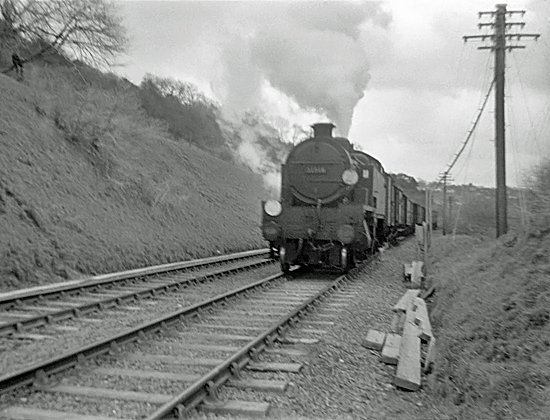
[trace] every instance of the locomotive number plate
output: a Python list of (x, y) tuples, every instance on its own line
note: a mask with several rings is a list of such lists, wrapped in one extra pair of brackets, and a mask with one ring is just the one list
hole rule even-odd
[(325, 167), (321, 166), (307, 166), (306, 169), (306, 174), (325, 174), (327, 173), (327, 169)]

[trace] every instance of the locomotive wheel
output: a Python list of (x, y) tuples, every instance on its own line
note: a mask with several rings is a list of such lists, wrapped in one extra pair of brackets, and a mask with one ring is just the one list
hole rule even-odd
[(290, 270), (290, 265), (286, 260), (286, 251), (285, 247), (281, 246), (279, 250), (279, 258), (280, 262), (281, 270), (283, 273), (288, 274)]

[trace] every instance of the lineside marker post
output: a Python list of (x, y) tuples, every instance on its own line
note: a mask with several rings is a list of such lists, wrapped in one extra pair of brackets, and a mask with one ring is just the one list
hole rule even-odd
[(423, 226), (419, 226), (419, 225), (415, 223), (415, 227), (416, 249), (416, 256), (415, 261), (419, 261), (421, 258), (421, 254), (423, 249), (423, 245), (425, 241), (425, 234)]
[(429, 247), (431, 246), (432, 234), (432, 198), (431, 193), (427, 188), (425, 191), (425, 201), (426, 199), (425, 208), (425, 220), (423, 224), (424, 234), (424, 275), (426, 279), (429, 267)]

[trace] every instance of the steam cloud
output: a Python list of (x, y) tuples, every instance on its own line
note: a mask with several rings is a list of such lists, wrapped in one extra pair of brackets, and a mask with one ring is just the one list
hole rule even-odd
[(337, 125), (337, 132), (347, 136), (352, 120), (354, 107), (363, 96), (370, 77), (366, 51), (361, 36), (362, 25), (369, 23), (386, 27), (390, 19), (377, 2), (360, 3), (338, 2), (310, 2), (290, 3), (270, 2), (240, 10), (238, 30), (228, 36), (223, 47), (222, 62), (224, 69), (223, 78), (215, 89), (222, 92), (224, 106), (236, 111), (257, 107), (262, 103), (262, 85), (266, 83), (293, 100), (304, 110), (313, 111), (325, 116)]
[[(271, 194), (280, 184), (279, 168), (288, 150), (282, 140), (290, 143), (305, 138), (303, 127), (324, 119), (334, 122), (338, 134), (347, 136), (352, 120), (354, 108), (363, 95), (370, 77), (365, 43), (370, 39), (370, 35), (388, 26), (391, 17), (382, 8), (382, 2), (311, 1), (273, 2), (254, 1), (238, 2), (206, 1), (194, 2), (136, 1), (122, 2), (128, 23), (133, 24), (134, 36), (139, 37), (141, 53), (157, 66), (155, 72), (187, 80), (190, 75), (196, 81), (210, 84), (210, 92), (221, 104), (225, 122), (223, 128), (227, 138), (234, 139), (234, 152), (238, 158), (264, 177), (266, 188)], [(256, 125), (249, 126), (243, 122), (243, 115), (250, 111), (265, 115), (271, 127)], [(151, 21), (159, 23), (151, 28)]]

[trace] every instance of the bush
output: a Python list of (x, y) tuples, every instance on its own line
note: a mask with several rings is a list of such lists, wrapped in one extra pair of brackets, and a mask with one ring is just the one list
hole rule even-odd
[(150, 116), (161, 120), (165, 122), (169, 131), (175, 139), (183, 139), (204, 149), (214, 149), (220, 146), (225, 146), (225, 142), (217, 120), (217, 110), (214, 105), (205, 100), (201, 95), (197, 94), (186, 100), (168, 92), (162, 91), (158, 84), (162, 80), (148, 75), (141, 84), (139, 95), (144, 110)]
[(140, 102), (131, 88), (120, 88), (116, 89), (96, 87), (101, 84), (99, 76), (89, 82), (77, 68), (64, 68), (44, 66), (35, 66), (26, 77), (27, 82), (34, 88), (34, 105), (37, 113), (51, 120), (64, 133), (65, 139), (82, 151), (102, 175), (111, 176), (116, 165), (114, 157), (118, 139), (131, 139), (149, 135), (160, 137), (165, 135), (165, 129), (157, 122), (146, 117), (140, 107)]

